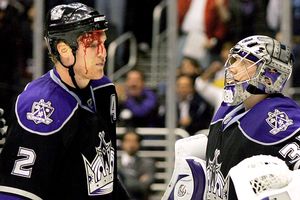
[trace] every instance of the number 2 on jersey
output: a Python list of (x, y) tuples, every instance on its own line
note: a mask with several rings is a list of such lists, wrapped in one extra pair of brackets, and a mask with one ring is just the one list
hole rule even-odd
[(22, 147), (19, 147), (18, 156), (19, 156), (23, 157), (15, 161), (13, 170), (12, 170), (11, 174), (24, 177), (29, 178), (31, 177), (32, 167), (29, 166), (33, 166), (34, 162), (35, 162), (36, 156), (35, 152), (31, 149), (26, 148)]

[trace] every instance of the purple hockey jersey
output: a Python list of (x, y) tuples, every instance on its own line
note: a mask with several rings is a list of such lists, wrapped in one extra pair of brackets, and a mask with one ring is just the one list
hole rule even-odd
[(9, 128), (7, 140), (0, 157), (0, 199), (44, 199), (48, 200), (61, 199), (123, 199), (118, 197), (115, 189), (117, 185), (116, 154), (116, 114), (117, 98), (114, 86), (107, 77), (91, 82), (86, 90), (89, 98), (83, 98), (64, 84), (55, 70), (52, 70), (40, 78), (30, 83), (18, 97), (15, 106), (15, 120)]

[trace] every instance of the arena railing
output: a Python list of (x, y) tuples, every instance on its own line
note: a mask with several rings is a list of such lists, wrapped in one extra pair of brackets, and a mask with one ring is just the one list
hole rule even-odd
[[(139, 152), (139, 156), (143, 157), (152, 158), (155, 162), (155, 180), (151, 187), (151, 200), (161, 199), (162, 196), (166, 189), (169, 182), (169, 179), (167, 171), (167, 157), (170, 156), (174, 157), (174, 152), (170, 154), (167, 149), (167, 135), (171, 132), (166, 128), (137, 128), (135, 131), (144, 137), (141, 144), (141, 148)], [(122, 151), (120, 147), (121, 142), (119, 137), (126, 132), (126, 128), (122, 127), (117, 127), (117, 136), (118, 156)], [(176, 134), (176, 138), (179, 139), (188, 137), (189, 135), (184, 129), (176, 128), (174, 132)]]

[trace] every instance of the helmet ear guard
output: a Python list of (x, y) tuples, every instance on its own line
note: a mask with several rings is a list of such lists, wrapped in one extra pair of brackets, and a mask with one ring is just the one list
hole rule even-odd
[[(230, 51), (228, 60), (233, 56), (237, 55), (244, 59), (246, 59), (255, 63), (257, 67), (255, 75), (248, 80), (234, 83), (232, 84), (225, 84), (225, 88), (224, 102), (233, 105), (237, 105), (241, 103), (246, 99), (252, 94), (269, 94), (280, 93), (283, 89), (292, 72), (293, 62), (293, 56), (290, 49), (286, 46), (281, 44), (277, 41), (267, 36), (256, 35), (244, 39), (237, 43)], [(230, 66), (226, 61), (227, 65), (225, 67), (229, 68)], [(226, 73), (225, 75), (225, 81), (226, 79)]]

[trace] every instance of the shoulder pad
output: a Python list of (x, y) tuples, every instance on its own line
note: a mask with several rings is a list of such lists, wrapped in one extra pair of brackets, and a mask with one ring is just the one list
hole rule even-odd
[(212, 123), (214, 123), (220, 120), (224, 119), (224, 118), (226, 115), (227, 114), (235, 108), (238, 106), (230, 106), (226, 103), (222, 102), (221, 106), (219, 108), (214, 116), (212, 120)]
[(245, 136), (249, 139), (257, 143), (261, 143), (267, 145), (271, 145), (280, 143), (290, 138), (299, 131), (300, 123), (300, 108), (294, 101), (289, 98), (285, 97), (275, 97), (273, 98), (269, 98), (259, 103), (254, 107), (241, 119), (240, 124), (240, 128)]
[(16, 103), (15, 111), (19, 124), (27, 131), (41, 135), (49, 135), (59, 131), (70, 118), (78, 107), (78, 104), (75, 98), (57, 84), (50, 78), (49, 73), (40, 78), (30, 83), (25, 89), (18, 97)]

